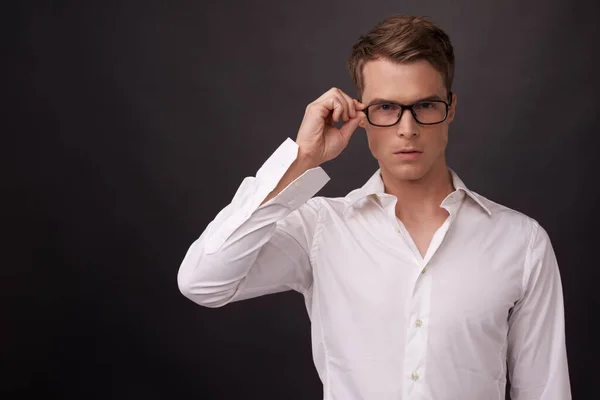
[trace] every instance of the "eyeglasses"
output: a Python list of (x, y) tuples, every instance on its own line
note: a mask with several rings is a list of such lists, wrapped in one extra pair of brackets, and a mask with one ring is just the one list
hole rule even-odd
[[(424, 125), (432, 125), (441, 123), (447, 119), (450, 104), (441, 100), (427, 100), (408, 105), (404, 105), (390, 102), (384, 102), (369, 105), (364, 111), (370, 124), (379, 127), (389, 127), (398, 123), (402, 117), (406, 109), (410, 110), (411, 114), (418, 123)], [(452, 93), (449, 93), (449, 98), (452, 99)]]

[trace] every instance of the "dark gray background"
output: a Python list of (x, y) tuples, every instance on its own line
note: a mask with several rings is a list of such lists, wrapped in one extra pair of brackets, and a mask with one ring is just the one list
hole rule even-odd
[[(242, 179), (255, 171), (287, 136), (294, 139), (307, 104), (334, 85), (354, 94), (345, 64), (351, 45), (378, 21), (395, 12), (430, 16), (452, 37), (458, 62), (454, 90), (458, 96), (457, 116), (450, 130), (449, 163), (473, 190), (535, 218), (548, 230), (558, 257), (564, 288), (571, 381), (575, 400), (597, 395), (599, 295), (597, 142), (599, 76), (598, 5), (591, 2), (551, 1), (293, 1), (256, 1), (105, 2), (37, 1), (5, 15), (15, 27), (8, 33), (6, 97), (11, 105), (6, 114), (4, 188), (3, 218), (8, 236), (2, 282), (0, 358), (6, 366), (0, 389), (16, 398), (35, 392), (53, 399), (233, 399), (237, 398), (318, 399), (323, 395), (312, 361), (308, 318), (300, 295), (292, 292), (262, 297), (215, 310), (201, 308), (179, 294), (175, 275), (187, 248), (222, 207), (229, 202)], [(377, 168), (360, 129), (341, 157), (323, 166), (333, 179), (319, 194), (338, 197), (362, 184)]]

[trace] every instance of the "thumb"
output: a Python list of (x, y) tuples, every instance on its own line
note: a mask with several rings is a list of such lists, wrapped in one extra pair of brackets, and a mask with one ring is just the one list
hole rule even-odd
[(361, 120), (365, 118), (365, 114), (361, 112), (357, 112), (355, 117), (350, 119), (343, 124), (340, 129), (340, 132), (346, 143), (350, 140), (350, 138), (358, 126)]

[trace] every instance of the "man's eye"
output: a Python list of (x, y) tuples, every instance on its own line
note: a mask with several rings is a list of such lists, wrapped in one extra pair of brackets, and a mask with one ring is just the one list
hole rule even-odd
[(379, 109), (383, 111), (392, 111), (397, 109), (398, 108), (396, 105), (388, 103), (384, 103), (379, 105)]
[(435, 108), (435, 104), (432, 102), (422, 102), (415, 105), (415, 108), (420, 109), (428, 109)]

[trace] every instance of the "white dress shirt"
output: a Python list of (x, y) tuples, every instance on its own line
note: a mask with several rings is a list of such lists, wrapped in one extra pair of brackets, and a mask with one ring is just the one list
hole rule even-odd
[(245, 178), (234, 197), (190, 247), (178, 271), (178, 284), (183, 295), (205, 307), (221, 307), (231, 302), (292, 289), (303, 294), (310, 319), (314, 363), (324, 387), (324, 400), (504, 400), (507, 368), (509, 370), (512, 400), (571, 400), (566, 351), (562, 289), (558, 266), (547, 232), (532, 218), (493, 202), (468, 189), (452, 169), (454, 191), (440, 204), (450, 215), (435, 234), (423, 258), (395, 212), (396, 197), (385, 193), (379, 171), (362, 187), (341, 198), (312, 197), (330, 180), (321, 167), (309, 170), (261, 207), (260, 203), (272, 191), (297, 156), (297, 144), (288, 138), (258, 171), (256, 177)]

